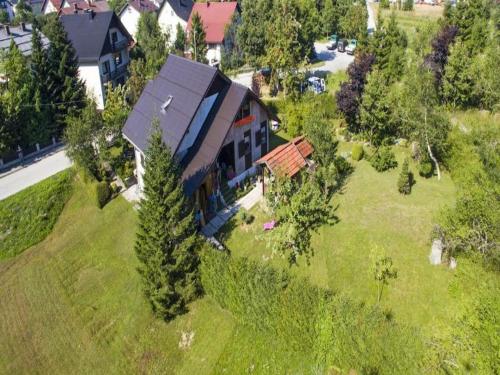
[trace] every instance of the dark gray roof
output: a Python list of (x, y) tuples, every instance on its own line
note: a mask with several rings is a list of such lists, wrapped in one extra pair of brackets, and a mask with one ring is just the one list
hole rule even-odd
[[(142, 151), (146, 150), (152, 122), (155, 117), (159, 119), (165, 144), (175, 153), (198, 108), (217, 73), (218, 69), (171, 54), (156, 78), (148, 83), (127, 120), (123, 130), (124, 136)], [(162, 107), (170, 96), (174, 97), (165, 112)]]
[(103, 55), (111, 51), (111, 43), (108, 34), (110, 27), (117, 27), (131, 42), (132, 38), (123, 25), (120, 20), (113, 11), (107, 11), (103, 12), (85, 13), (62, 15), (60, 19), (77, 54), (79, 62), (95, 62)]
[(213, 163), (214, 163), (239, 109), (249, 90), (248, 88), (233, 81), (213, 121), (196, 154), (184, 170), (182, 177), (185, 193), (189, 196), (194, 193), (205, 177)]
[(192, 8), (194, 3), (194, 1), (190, 0), (164, 0), (158, 11), (159, 14), (162, 10), (163, 6), (167, 3), (171, 6), (175, 13), (182, 19), (187, 22), (191, 13)]
[[(26, 24), (24, 31), (21, 26), (10, 27), (10, 36), (6, 30), (4, 26), (0, 26), (0, 50), (8, 50), (10, 47), (11, 40), (15, 40), (14, 41), (23, 55), (27, 56), (31, 55), (32, 43), (31, 45), (32, 37), (32, 24)], [(49, 40), (41, 33), (42, 43), (44, 47), (49, 46)]]

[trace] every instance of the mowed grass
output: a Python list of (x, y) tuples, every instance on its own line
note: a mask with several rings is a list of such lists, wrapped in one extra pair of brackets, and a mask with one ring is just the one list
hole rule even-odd
[(140, 281), (136, 268), (138, 264), (133, 248), (137, 221), (137, 216), (131, 205), (120, 197), (112, 201), (101, 210), (96, 207), (92, 188), (76, 178), (73, 193), (51, 234), (43, 241), (15, 257), (0, 262), (0, 374), (222, 374), (243, 374), (255, 369), (254, 373), (273, 373), (273, 369), (296, 369), (308, 365), (301, 357), (278, 348), (271, 355), (269, 345), (272, 338), (257, 335), (253, 330), (237, 323), (230, 313), (222, 309), (207, 296), (190, 305), (190, 312), (167, 324), (154, 317), (142, 293)]
[[(399, 275), (383, 292), (382, 306), (392, 311), (395, 317), (422, 328), (430, 333), (446, 325), (460, 303), (451, 298), (448, 288), (454, 273), (443, 266), (430, 266), (428, 258), (431, 246), (430, 236), (435, 216), (442, 206), (454, 202), (454, 185), (446, 173), (440, 182), (437, 178), (425, 179), (418, 176), (416, 165), (410, 164), (417, 180), (410, 196), (404, 196), (399, 193), (396, 186), (401, 164), (408, 153), (407, 149), (395, 148), (400, 167), (388, 172), (377, 173), (366, 160), (355, 163), (355, 170), (340, 193), (336, 194), (333, 200), (339, 222), (335, 225), (322, 227), (312, 240), (313, 255), (309, 267), (302, 258), (298, 265), (291, 268), (292, 272), (307, 277), (316, 284), (341, 291), (356, 299), (371, 303), (376, 303), (376, 285), (371, 274), (369, 254), (373, 246), (383, 247), (392, 258)], [(271, 218), (258, 206), (251, 211), (256, 215), (255, 222), (250, 225), (241, 224), (235, 220), (229, 223), (223, 236), (226, 244), (234, 255), (251, 257), (288, 268), (286, 260), (273, 254), (269, 246), (269, 236), (263, 232), (262, 224)], [(340, 152), (350, 150), (351, 144), (343, 143), (340, 148)]]
[[(230, 315), (207, 298), (192, 304), (190, 313), (168, 324), (154, 318), (141, 292), (140, 281), (136, 270), (137, 262), (133, 249), (135, 236), (136, 214), (129, 203), (120, 198), (115, 199), (102, 210), (96, 208), (91, 190), (77, 180), (74, 194), (67, 205), (53, 231), (46, 240), (14, 258), (0, 262), (0, 367), (0, 374), (14, 374), (163, 373), (209, 373), (220, 355), (226, 341), (231, 337), (235, 324)], [(191, 344), (185, 349), (178, 347), (183, 332), (195, 333)]]
[[(418, 31), (429, 22), (436, 22), (443, 14), (444, 6), (435, 6), (424, 4), (414, 4), (414, 11), (407, 11), (388, 9), (383, 9), (382, 12), (384, 19), (388, 20), (394, 10), (398, 24), (406, 33), (410, 40), (415, 37)], [(374, 10), (376, 15), (380, 11), (378, 3), (370, 3), (370, 5)]]

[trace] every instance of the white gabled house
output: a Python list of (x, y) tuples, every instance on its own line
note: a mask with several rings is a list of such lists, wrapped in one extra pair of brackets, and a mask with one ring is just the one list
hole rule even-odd
[(88, 93), (94, 98), (99, 109), (104, 108), (105, 98), (105, 84), (110, 81), (113, 85), (124, 84), (127, 78), (129, 60), (129, 50), (133, 45), (133, 39), (125, 28), (116, 14), (112, 11), (96, 13), (92, 11), (82, 13), (62, 15), (60, 20), (76, 52), (78, 59), (80, 78), (84, 81)]
[(135, 40), (137, 35), (138, 24), (141, 13), (150, 12), (156, 12), (158, 9), (158, 4), (156, 1), (144, 0), (129, 0), (121, 10), (118, 14), (122, 23), (129, 33)]
[(192, 0), (164, 0), (160, 6), (158, 12), (158, 22), (163, 31), (167, 32), (169, 34), (171, 43), (176, 40), (177, 26), (179, 23), (185, 31), (186, 30), (188, 22), (194, 3)]

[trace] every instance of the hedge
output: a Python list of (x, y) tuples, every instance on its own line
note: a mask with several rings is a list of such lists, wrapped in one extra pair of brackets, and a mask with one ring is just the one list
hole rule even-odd
[(352, 159), (356, 161), (360, 161), (363, 157), (364, 153), (363, 146), (360, 144), (354, 144), (352, 148), (351, 155)]
[(206, 293), (217, 301), (222, 307), (231, 311), (238, 321), (253, 328), (257, 334), (269, 335), (281, 342), (281, 350), (291, 350), (314, 359), (316, 367), (324, 369), (337, 368), (347, 371), (353, 368), (363, 373), (380, 373), (407, 374), (418, 373), (423, 351), (422, 341), (417, 331), (398, 324), (377, 308), (355, 302), (337, 293), (311, 285), (307, 280), (291, 276), (286, 270), (275, 268), (246, 258), (232, 257), (226, 253), (213, 250), (208, 250), (203, 253), (201, 268), (202, 283)]

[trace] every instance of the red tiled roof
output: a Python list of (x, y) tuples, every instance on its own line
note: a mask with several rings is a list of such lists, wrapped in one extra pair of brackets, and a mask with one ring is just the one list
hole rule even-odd
[(311, 155), (314, 151), (312, 146), (302, 135), (285, 144), (279, 146), (255, 162), (258, 164), (266, 164), (272, 173), (289, 176), (292, 177), (308, 164), (305, 159)]
[(237, 2), (208, 2), (204, 3), (195, 3), (192, 9), (191, 15), (190, 15), (187, 28), (189, 33), (191, 26), (192, 17), (196, 13), (198, 13), (203, 23), (206, 35), (206, 42), (208, 43), (219, 44), (223, 42), (225, 29), (226, 25), (230, 24), (232, 16), (233, 16), (237, 9)]

